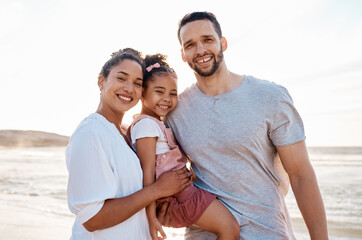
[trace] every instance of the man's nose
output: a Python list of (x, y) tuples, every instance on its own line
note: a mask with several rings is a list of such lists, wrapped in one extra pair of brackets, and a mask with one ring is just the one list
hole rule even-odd
[(206, 50), (204, 44), (200, 43), (198, 43), (196, 47), (196, 53), (202, 55)]

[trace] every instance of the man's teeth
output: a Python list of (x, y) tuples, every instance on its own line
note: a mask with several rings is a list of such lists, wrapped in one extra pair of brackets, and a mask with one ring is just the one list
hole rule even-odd
[(120, 98), (126, 101), (131, 101), (132, 98), (123, 96), (121, 95), (119, 95), (119, 99)]
[(207, 58), (205, 59), (203, 59), (196, 62), (200, 63), (204, 63), (211, 60), (211, 58)]

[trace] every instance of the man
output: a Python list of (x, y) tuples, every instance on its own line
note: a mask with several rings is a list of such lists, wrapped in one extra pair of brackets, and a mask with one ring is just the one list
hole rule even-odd
[[(177, 107), (168, 119), (168, 123), (172, 128), (179, 143), (192, 160), (192, 166), (197, 176), (196, 185), (217, 195), (219, 199), (232, 213), (240, 225), (240, 239), (295, 239), (284, 201), (284, 196), (280, 190), (281, 179), (275, 166), (275, 156), (278, 154), (284, 168), (288, 174), (295, 197), (308, 229), (311, 239), (328, 239), (325, 210), (313, 168), (310, 163), (306, 148), (303, 123), (293, 104), (292, 100), (285, 88), (277, 84), (245, 75), (240, 75), (230, 72), (227, 68), (222, 54), (227, 48), (227, 41), (222, 35), (220, 26), (213, 13), (203, 12), (194, 12), (185, 16), (180, 22), (178, 33), (183, 60), (194, 70), (197, 82), (183, 92), (179, 97), (179, 102)], [(215, 235), (190, 226), (186, 232), (185, 239), (215, 239)], [(167, 223), (167, 217), (161, 213), (160, 219), (163, 223)]]

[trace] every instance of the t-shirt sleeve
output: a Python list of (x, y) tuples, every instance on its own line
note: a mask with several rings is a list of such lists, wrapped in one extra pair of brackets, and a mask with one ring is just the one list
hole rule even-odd
[(97, 214), (101, 209), (106, 199), (114, 198), (116, 196), (117, 186), (111, 167), (104, 152), (100, 139), (96, 134), (82, 133), (77, 133), (74, 137), (72, 137), (66, 151), (67, 166), (69, 174), (67, 193), (68, 204), (71, 211), (76, 214), (82, 224)]
[(303, 124), (302, 120), (293, 103), (293, 101), (287, 90), (282, 86), (278, 98), (279, 98), (270, 129), (269, 133), (269, 137), (275, 146), (285, 146), (293, 144), (303, 140), (305, 140), (305, 133)]
[(140, 120), (132, 127), (131, 132), (132, 145), (133, 144), (135, 144), (136, 140), (141, 138), (150, 137), (160, 137), (162, 136), (162, 132), (160, 128), (154, 120), (148, 118), (144, 118)]

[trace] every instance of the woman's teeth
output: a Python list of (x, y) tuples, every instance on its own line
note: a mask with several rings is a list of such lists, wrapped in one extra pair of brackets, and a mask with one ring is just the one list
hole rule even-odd
[(119, 98), (124, 100), (127, 101), (131, 101), (132, 99), (132, 98), (120, 95), (118, 95)]

